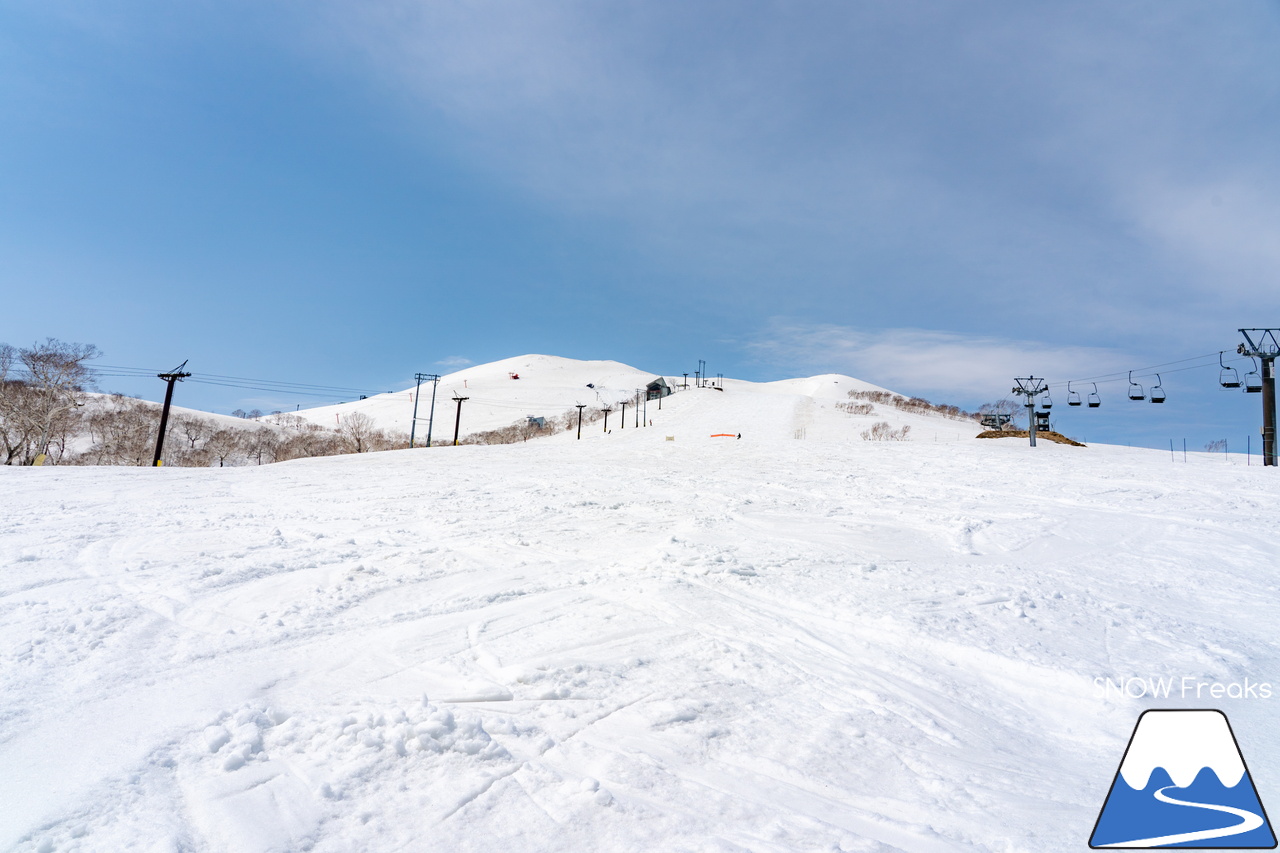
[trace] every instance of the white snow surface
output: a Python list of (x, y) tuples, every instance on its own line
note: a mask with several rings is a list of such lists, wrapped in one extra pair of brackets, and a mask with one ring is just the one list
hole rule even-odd
[[(857, 441), (861, 419), (833, 410), (848, 377), (820, 378), (682, 392), (648, 412), (655, 425), (499, 446), (447, 447), (306, 460), (242, 469), (0, 468), (0, 851), (152, 851), (1040, 851), (1083, 850), (1138, 713), (1153, 702), (1099, 694), (1094, 679), (1159, 674), (1227, 682), (1276, 680), (1276, 472), (1214, 457), (1175, 463), (1156, 451), (973, 440), (967, 424), (921, 417), (915, 443)], [(1273, 700), (1236, 701), (1228, 710), (1266, 802), (1280, 754)]]
[(1147, 712), (1139, 722), (1120, 769), (1126, 783), (1137, 791), (1145, 789), (1151, 774), (1158, 767), (1164, 767), (1175, 785), (1181, 788), (1189, 787), (1203, 768), (1212, 769), (1222, 784), (1228, 787), (1237, 785), (1245, 773), (1245, 767), (1225, 716), (1217, 710), (1177, 710)]

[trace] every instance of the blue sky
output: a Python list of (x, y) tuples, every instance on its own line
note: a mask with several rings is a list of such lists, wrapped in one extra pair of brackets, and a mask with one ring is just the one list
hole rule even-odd
[[(1238, 327), (1280, 325), (1280, 4), (1274, 2), (938, 3), (413, 2), (409, 0), (204, 2), (3, 0), (0, 20), (0, 340), (21, 345), (46, 336), (98, 344), (105, 364), (167, 369), (187, 358), (194, 372), (376, 390), (407, 386), (414, 375), (531, 352), (618, 360), (657, 372), (682, 373), (704, 358), (712, 372), (757, 381), (838, 370), (907, 393), (970, 407), (1006, 395), (1014, 375), (1087, 378), (1236, 348)], [(1060, 415), (1062, 430), (1085, 438), (1150, 445), (1226, 438), (1239, 445), (1260, 423), (1258, 398), (1216, 388), (1216, 368), (1164, 373), (1165, 407), (1124, 401), (1125, 383), (1103, 384), (1104, 408)], [(212, 410), (290, 408), (320, 399), (186, 382), (179, 402)], [(157, 399), (162, 382), (111, 377), (102, 386)]]

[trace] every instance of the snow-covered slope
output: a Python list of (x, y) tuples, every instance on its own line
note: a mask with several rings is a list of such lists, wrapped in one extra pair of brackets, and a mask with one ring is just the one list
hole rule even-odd
[[(974, 437), (979, 430), (976, 423), (930, 414), (905, 413), (891, 406), (877, 405), (871, 415), (852, 415), (837, 408), (837, 404), (850, 402), (849, 391), (882, 391), (886, 390), (847, 376), (834, 374), (759, 384), (727, 378), (720, 390), (690, 386), (661, 401), (647, 401), (641, 411), (655, 426), (690, 437), (729, 430), (779, 440), (800, 437), (833, 440), (860, 440), (859, 433), (880, 420), (896, 428), (912, 426), (908, 439), (934, 441)], [(640, 423), (638, 414), (629, 402), (625, 428), (621, 421), (622, 404), (659, 376), (612, 361), (583, 361), (543, 355), (526, 355), (468, 368), (442, 377), (436, 395), (433, 437), (436, 441), (451, 441), (457, 413), (454, 397), (464, 397), (460, 431), (461, 437), (525, 421), (526, 416), (555, 417), (584, 404), (588, 413), (611, 406), (611, 429), (633, 428)], [(365, 400), (305, 410), (297, 414), (321, 426), (334, 427), (343, 414), (362, 411), (380, 427), (408, 432), (413, 417), (414, 389), (373, 396)], [(430, 384), (426, 384), (418, 410), (418, 434), (425, 436), (430, 407)], [(685, 381), (683, 376), (663, 376), (673, 389)]]
[[(524, 420), (526, 416), (545, 417), (559, 416), (579, 403), (598, 408), (631, 399), (635, 392), (658, 377), (613, 361), (584, 361), (544, 355), (524, 355), (469, 368), (442, 376), (436, 391), (434, 437), (451, 439), (456, 415), (454, 397), (467, 397), (462, 414), (462, 435), (504, 427)], [(359, 411), (371, 417), (380, 428), (409, 432), (414, 410), (414, 387), (402, 391), (372, 396), (364, 400), (303, 410), (297, 414), (326, 427), (334, 427), (342, 414)], [(431, 384), (426, 382), (418, 409), (419, 429), (425, 435), (431, 402)]]
[[(680, 394), (687, 426), (669, 443), (666, 426), (509, 446), (395, 452), (299, 461), (246, 469), (0, 469), (0, 850), (350, 851), (362, 850), (1081, 851), (1140, 709), (1154, 703), (1101, 692), (1097, 679), (1160, 676), (1223, 684), (1276, 681), (1280, 658), (1274, 635), (1279, 545), (1265, 518), (1280, 498), (1276, 472), (1217, 457), (1175, 464), (1157, 452), (1000, 442), (894, 443), (776, 439), (795, 424), (790, 399), (840, 399), (820, 378), (810, 386), (777, 385), (773, 427), (743, 425), (733, 389)], [(1222, 700), (1268, 802), (1280, 753), (1273, 700)], [(1205, 707), (1195, 695), (1155, 705)], [(742, 427), (742, 441), (705, 437)]]

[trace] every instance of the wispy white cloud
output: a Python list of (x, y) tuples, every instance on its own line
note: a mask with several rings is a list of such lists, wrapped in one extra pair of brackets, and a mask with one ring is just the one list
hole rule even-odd
[(1130, 355), (1115, 349), (1048, 345), (1042, 342), (918, 329), (862, 330), (831, 324), (813, 325), (776, 321), (744, 347), (751, 357), (785, 372), (804, 373), (839, 372), (904, 394), (937, 395), (940, 402), (995, 400), (1008, 395), (1015, 376), (1039, 375), (1055, 382), (1075, 377), (1111, 373), (1134, 361)]
[(454, 355), (442, 359), (435, 362), (436, 365), (448, 368), (461, 368), (469, 366), (475, 362), (465, 357)]

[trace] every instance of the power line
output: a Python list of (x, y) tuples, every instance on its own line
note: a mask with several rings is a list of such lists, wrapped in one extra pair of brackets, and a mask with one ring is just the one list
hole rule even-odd
[[(329, 392), (339, 396), (345, 394), (366, 394), (393, 393), (364, 388), (274, 380), (207, 373), (192, 373), (190, 381), (229, 387), (243, 387), (258, 390), (281, 390), (292, 391), (300, 389)], [(113, 365), (101, 365), (91, 369), (96, 375), (116, 377), (149, 377), (158, 374), (155, 369)], [(251, 383), (245, 386), (235, 383)]]
[(294, 396), (304, 396), (315, 397), (328, 400), (334, 400), (351, 395), (333, 392), (323, 392), (307, 391), (284, 388), (278, 388), (236, 383), (227, 383), (193, 378), (187, 381), (197, 384), (252, 390), (256, 390), (277, 393), (287, 393)]
[[(1203, 355), (1191, 357), (1135, 369), (1131, 371), (1120, 371), (1088, 377), (1073, 378), (1067, 381), (1050, 383), (1048, 387), (1065, 387), (1068, 382), (1097, 382), (1105, 384), (1111, 382), (1127, 381), (1127, 374), (1132, 373), (1141, 377), (1154, 375), (1158, 369), (1203, 359), (1212, 359), (1212, 362), (1167, 370), (1159, 370), (1160, 373), (1173, 373), (1217, 366), (1219, 353), (1215, 352)], [(1236, 358), (1229, 361), (1245, 361), (1245, 358)]]

